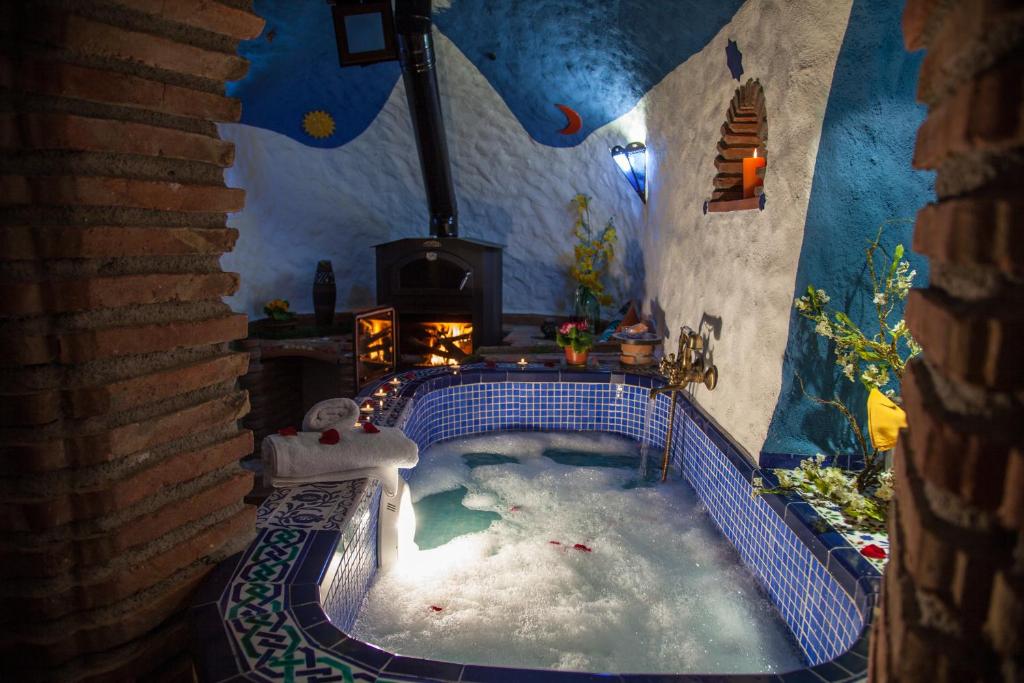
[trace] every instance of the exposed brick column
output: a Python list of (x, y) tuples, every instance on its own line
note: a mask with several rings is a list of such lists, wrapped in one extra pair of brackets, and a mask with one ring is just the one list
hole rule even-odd
[(238, 41), (258, 35), (263, 25), (242, 0), (39, 0), (0, 4), (0, 359), (0, 680), (107, 678), (120, 681), (152, 672), (189, 675), (183, 610), (193, 590), (215, 563), (247, 544), (253, 534), (254, 510), (241, 503), (252, 479), (236, 462), (251, 450), (252, 434), (237, 425), (249, 408), (246, 393), (237, 388), (237, 377), (246, 371), (248, 355), (230, 351), (227, 342), (246, 336), (246, 317), (232, 313), (220, 298), (238, 288), (238, 275), (221, 272), (218, 256), (233, 247), (237, 234), (225, 226), (225, 213), (242, 208), (243, 191), (225, 187), (222, 170), (233, 162), (233, 146), (220, 140), (213, 121), (237, 121), (240, 104), (223, 96), (225, 80), (241, 78), (248, 65), (235, 54)]
[(936, 170), (938, 202), (920, 210), (913, 245), (931, 261), (931, 286), (912, 294), (906, 312), (911, 331), (924, 347), (924, 359), (914, 363), (904, 378), (903, 390), (910, 427), (896, 455), (897, 500), (891, 522), (892, 551), (871, 649), (871, 681), (1024, 681), (1024, 329), (1024, 27), (1024, 6), (1017, 0), (908, 0), (903, 25), (907, 49), (928, 49), (920, 74), (919, 99), (929, 105), (929, 114), (918, 135), (914, 166)]

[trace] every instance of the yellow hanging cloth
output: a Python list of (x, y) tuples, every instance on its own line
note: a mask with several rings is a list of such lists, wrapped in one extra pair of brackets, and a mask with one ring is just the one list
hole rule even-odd
[(899, 436), (899, 429), (907, 427), (906, 412), (876, 388), (871, 390), (867, 402), (867, 407), (870, 438), (875, 449), (881, 451), (886, 451), (895, 447)]

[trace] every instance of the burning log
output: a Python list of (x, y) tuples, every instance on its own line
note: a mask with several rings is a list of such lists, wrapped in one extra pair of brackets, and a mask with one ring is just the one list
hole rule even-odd
[(455, 344), (456, 338), (448, 338), (439, 340), (438, 346), (434, 348), (433, 353), (448, 359), (459, 361), (470, 355)]
[(392, 363), (388, 360), (370, 358), (368, 357), (360, 357), (359, 360), (361, 364), (367, 365), (371, 365), (383, 367), (390, 367)]
[(472, 337), (472, 333), (470, 332), (461, 335), (455, 336), (438, 336), (437, 339), (444, 342), (454, 342), (452, 343), (465, 342), (470, 341)]
[(393, 345), (392, 340), (386, 339), (374, 344), (364, 346), (360, 353), (368, 354), (372, 354), (376, 352), (383, 353), (389, 353)]
[[(413, 347), (425, 356), (438, 356), (447, 360), (460, 361), (470, 355), (457, 346), (455, 342), (456, 338), (429, 338), (433, 343), (429, 343), (419, 338), (412, 337), (408, 338), (409, 346)], [(468, 338), (471, 335), (464, 335)]]
[(361, 337), (360, 340), (364, 345), (369, 345), (390, 335), (392, 331), (390, 327), (385, 327), (385, 328), (377, 332)]

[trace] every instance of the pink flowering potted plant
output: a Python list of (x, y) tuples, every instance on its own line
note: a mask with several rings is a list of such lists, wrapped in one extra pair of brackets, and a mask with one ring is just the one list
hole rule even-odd
[(589, 331), (588, 324), (586, 320), (564, 322), (557, 330), (556, 341), (559, 346), (564, 349), (566, 362), (571, 365), (586, 365), (589, 352), (594, 342), (593, 334)]

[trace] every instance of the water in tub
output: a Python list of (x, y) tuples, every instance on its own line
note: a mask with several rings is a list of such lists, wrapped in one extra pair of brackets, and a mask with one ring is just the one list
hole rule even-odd
[(595, 434), (506, 432), (439, 443), (425, 451), (410, 481), (417, 518), (416, 549), (405, 549), (397, 566), (378, 575), (352, 632), (356, 637), (402, 655), (478, 664), (614, 672), (750, 673), (787, 671), (802, 666), (801, 656), (777, 610), (755, 589), (755, 580), (707, 515), (689, 485), (679, 481), (655, 484), (637, 481), (638, 444), (616, 436)]

